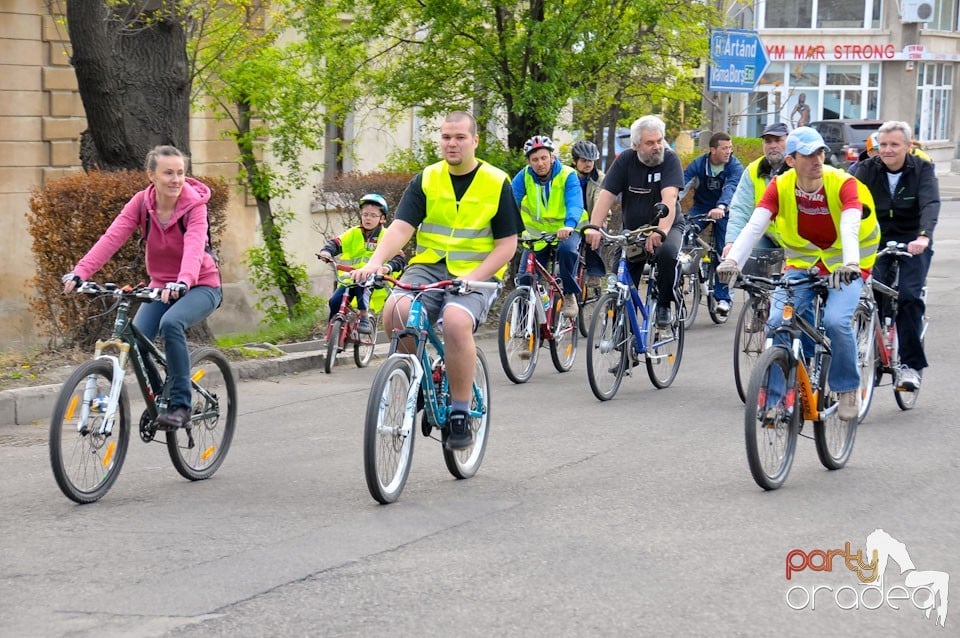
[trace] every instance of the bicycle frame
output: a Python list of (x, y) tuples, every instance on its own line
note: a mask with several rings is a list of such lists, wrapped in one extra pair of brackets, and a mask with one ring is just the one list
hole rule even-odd
[[(650, 314), (650, 310), (640, 297), (639, 290), (633, 281), (628, 269), (627, 249), (628, 241), (625, 237), (620, 246), (620, 254), (617, 265), (616, 281), (607, 289), (614, 290), (618, 295), (618, 304), (626, 306), (627, 314), (630, 324), (632, 334), (636, 336), (633, 352), (638, 355), (646, 355), (653, 350), (674, 339), (671, 337), (651, 344), (647, 341), (651, 326), (652, 318)], [(655, 285), (655, 271), (651, 262), (651, 268), (647, 274), (648, 286)], [(631, 232), (643, 238), (650, 227), (646, 230), (640, 229)]]
[[(556, 337), (552, 329), (554, 317), (556, 297), (564, 295), (561, 281), (545, 268), (536, 257), (533, 247), (536, 242), (543, 241), (547, 243), (547, 247), (550, 251), (547, 265), (556, 266), (556, 234), (545, 234), (535, 238), (525, 238), (520, 240), (526, 249), (526, 254), (520, 271), (516, 277), (517, 288), (526, 287), (528, 291), (528, 295), (530, 306), (535, 308), (535, 315), (527, 315), (528, 324), (535, 319), (539, 325), (542, 338), (546, 340), (552, 340)], [(537, 284), (519, 284), (521, 278), (537, 276), (537, 282), (541, 285), (545, 285), (550, 302), (548, 308), (544, 308), (542, 302), (539, 297)], [(526, 325), (527, 334), (533, 331), (534, 325)]]
[[(363, 337), (357, 332), (357, 326), (359, 319), (359, 312), (351, 305), (350, 298), (351, 288), (362, 288), (371, 287), (363, 283), (359, 283), (337, 277), (337, 283), (347, 287), (342, 296), (338, 310), (329, 320), (326, 335), (328, 343), (332, 336), (332, 331), (335, 319), (342, 319), (339, 338), (340, 350), (352, 343), (363, 341)], [(349, 266), (330, 262), (338, 272), (351, 272), (354, 268)]]

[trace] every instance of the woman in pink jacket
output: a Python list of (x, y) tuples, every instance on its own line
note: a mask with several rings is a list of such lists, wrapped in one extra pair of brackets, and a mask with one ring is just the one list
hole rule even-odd
[(158, 417), (158, 423), (170, 427), (182, 427), (190, 422), (192, 398), (189, 374), (190, 358), (184, 330), (210, 315), (222, 302), (221, 286), (218, 268), (211, 252), (207, 251), (208, 233), (207, 205), (211, 192), (205, 184), (185, 175), (185, 158), (174, 146), (157, 146), (147, 154), (145, 165), (151, 185), (131, 199), (97, 242), (64, 278), (64, 293), (72, 292), (79, 282), (88, 279), (105, 264), (136, 230), (141, 229), (146, 238), (145, 257), (151, 287), (162, 288), (161, 301), (142, 304), (133, 323), (151, 341), (159, 334), (163, 341), (167, 360), (170, 395), (167, 412)]

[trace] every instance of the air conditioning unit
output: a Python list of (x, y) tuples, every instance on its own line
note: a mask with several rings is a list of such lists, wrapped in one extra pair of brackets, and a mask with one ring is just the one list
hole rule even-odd
[(901, 23), (928, 23), (933, 19), (934, 7), (932, 0), (900, 0), (900, 19)]

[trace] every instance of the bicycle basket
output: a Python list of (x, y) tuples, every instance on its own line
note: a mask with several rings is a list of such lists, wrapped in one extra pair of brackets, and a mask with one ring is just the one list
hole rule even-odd
[(761, 276), (768, 277), (782, 272), (784, 263), (784, 250), (780, 247), (774, 247), (772, 248), (755, 248), (743, 269), (743, 273), (747, 275)]

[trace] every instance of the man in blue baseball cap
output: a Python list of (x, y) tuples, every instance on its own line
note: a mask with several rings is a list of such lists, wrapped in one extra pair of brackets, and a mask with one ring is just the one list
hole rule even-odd
[[(856, 337), (851, 321), (858, 302), (863, 282), (874, 263), (879, 242), (879, 228), (870, 191), (848, 173), (824, 164), (825, 152), (829, 149), (818, 132), (811, 127), (798, 127), (787, 136), (785, 161), (792, 169), (773, 178), (748, 222), (717, 270), (718, 277), (733, 281), (750, 254), (751, 249), (770, 224), (774, 225), (779, 243), (784, 249), (786, 264), (784, 277), (801, 279), (814, 266), (822, 275), (830, 277), (831, 285), (824, 311), (823, 323), (834, 350), (828, 377), (831, 392), (837, 394), (839, 419), (854, 422), (859, 416), (859, 374)], [(796, 310), (812, 320), (813, 291), (807, 287), (797, 290), (794, 298)], [(783, 308), (786, 295), (782, 289), (775, 292), (772, 309)], [(781, 418), (782, 411), (773, 409), (773, 413), (764, 416), (772, 421)], [(783, 318), (771, 314), (770, 327), (777, 327)]]

